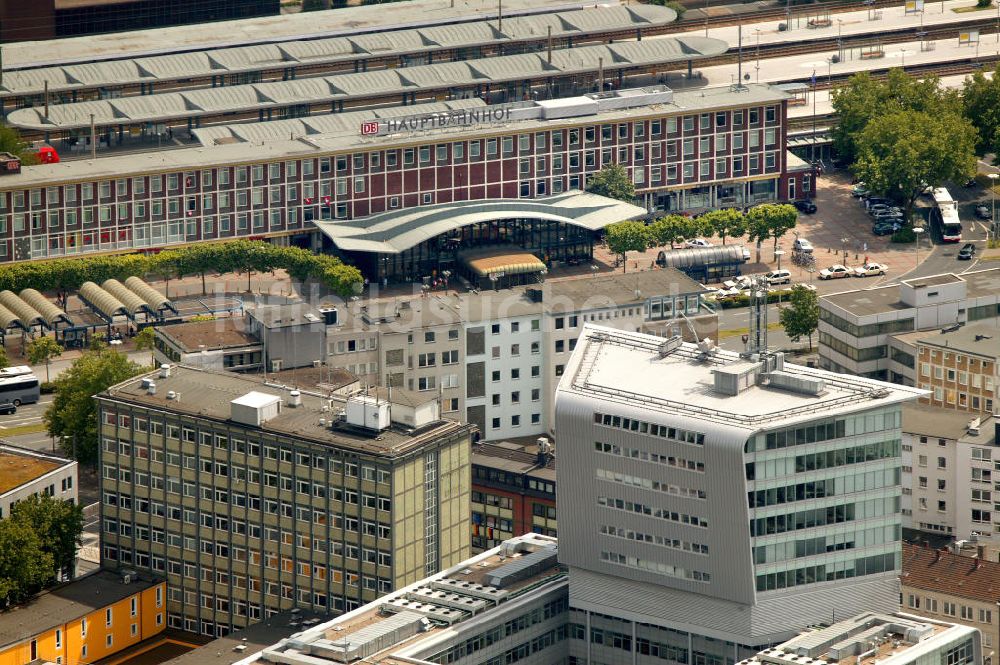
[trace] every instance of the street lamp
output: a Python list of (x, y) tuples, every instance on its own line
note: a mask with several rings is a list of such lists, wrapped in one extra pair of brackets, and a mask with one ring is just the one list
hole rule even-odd
[(902, 48), (900, 49), (901, 59), (901, 70), (902, 68), (905, 72), (905, 54), (907, 50), (908, 49)]
[(781, 257), (785, 254), (784, 250), (779, 249), (774, 252), (774, 254), (777, 260), (777, 266), (776, 270), (781, 270)]
[(756, 61), (755, 65), (756, 75), (756, 83), (759, 83), (760, 54), (760, 37), (761, 29), (755, 27), (756, 39)]
[[(990, 188), (991, 192), (992, 213), (991, 214), (991, 229), (994, 230), (997, 228), (996, 211), (996, 193), (997, 179), (1000, 178), (1000, 174), (996, 173), (989, 173), (988, 176), (991, 182)], [(995, 238), (995, 232), (994, 234), (994, 240)]]
[(922, 227), (914, 226), (913, 230), (916, 236), (916, 252), (917, 264), (919, 267), (919, 258), (920, 240), (921, 236), (926, 230)]
[(846, 265), (848, 257), (848, 253), (847, 246), (849, 242), (849, 238), (843, 237), (841, 240), (844, 263)]

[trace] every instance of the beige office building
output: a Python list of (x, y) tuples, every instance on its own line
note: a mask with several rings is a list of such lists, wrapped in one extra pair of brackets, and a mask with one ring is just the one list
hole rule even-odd
[(153, 572), (168, 580), (168, 623), (172, 627), (219, 635), (292, 608), (336, 612), (352, 610), (388, 592), (454, 565), (470, 555), (470, 426), (442, 419), (438, 402), (402, 389), (345, 397), (295, 390), (251, 376), (179, 366), (127, 380), (98, 396), (101, 443), (102, 565)]

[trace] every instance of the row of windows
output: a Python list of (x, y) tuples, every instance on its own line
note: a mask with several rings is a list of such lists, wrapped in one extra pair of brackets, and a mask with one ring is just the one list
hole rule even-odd
[(705, 472), (705, 463), (671, 455), (663, 455), (634, 448), (623, 448), (617, 445), (600, 442), (595, 442), (595, 450), (600, 453), (646, 461), (692, 471)]
[(811, 584), (819, 582), (839, 580), (892, 571), (898, 567), (897, 554), (891, 553), (861, 558), (851, 561), (802, 567), (798, 569), (758, 575), (756, 579), (756, 591), (767, 591)]
[(621, 511), (636, 513), (678, 523), (705, 528), (709, 527), (707, 521), (697, 516), (661, 508), (656, 508), (642, 503), (602, 496), (597, 496), (597, 505)]
[(771, 563), (805, 557), (895, 542), (901, 539), (901, 526), (897, 524), (829, 534), (824, 536), (778, 542), (753, 547), (754, 563), (759, 564)]
[(550, 601), (543, 605), (465, 640), (441, 652), (431, 655), (427, 660), (444, 665), (455, 662), (474, 654), (537, 624), (556, 618), (566, 613), (568, 606), (568, 601), (565, 597), (556, 600)]
[(684, 498), (695, 499), (706, 499), (706, 492), (701, 489), (684, 487), (646, 478), (598, 468), (596, 472), (596, 479), (665, 493)]
[(856, 338), (860, 338), (914, 331), (914, 318), (906, 318), (870, 324), (858, 325), (850, 322), (826, 309), (820, 308), (820, 320), (829, 324), (834, 328)]
[(798, 511), (754, 519), (750, 519), (750, 535), (754, 537), (788, 532), (862, 519), (881, 517), (898, 513), (900, 509), (900, 497), (886, 497), (882, 498), (814, 509)]
[(691, 570), (661, 562), (607, 551), (602, 551), (600, 556), (601, 560), (609, 563), (634, 569), (646, 571), (665, 576), (703, 582), (710, 582), (710, 574), (706, 572)]
[(665, 426), (620, 416), (594, 412), (594, 423), (598, 425), (607, 426), (669, 439), (680, 442), (698, 445), (704, 445), (705, 435), (700, 432), (686, 430), (678, 428)]
[(692, 552), (700, 554), (708, 554), (708, 546), (703, 544), (634, 531), (630, 529), (607, 525), (600, 525), (599, 532), (604, 535), (651, 544), (673, 549)]

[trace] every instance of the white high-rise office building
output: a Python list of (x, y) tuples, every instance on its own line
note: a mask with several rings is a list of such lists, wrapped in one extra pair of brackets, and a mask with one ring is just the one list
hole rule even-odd
[(788, 639), (807, 626), (866, 612), (897, 611), (901, 528), (901, 407), (925, 391), (786, 363), (781, 354), (741, 355), (701, 345), (587, 324), (557, 388), (555, 421), (559, 445), (558, 505), (576, 508), (559, 512), (560, 561), (570, 567), (570, 663), (654, 663), (667, 659), (694, 665), (732, 663), (753, 655), (762, 647)]

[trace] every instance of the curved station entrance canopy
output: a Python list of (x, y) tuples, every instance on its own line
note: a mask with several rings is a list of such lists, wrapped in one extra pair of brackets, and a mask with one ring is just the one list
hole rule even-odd
[(644, 208), (598, 195), (574, 190), (559, 195), (537, 199), (500, 199), (453, 202), (385, 212), (355, 220), (314, 221), (329, 244), (348, 256), (370, 278), (381, 280), (416, 279), (441, 275), (446, 271), (459, 272), (466, 263), (473, 282), (498, 272), (487, 270), (480, 271), (460, 258), (471, 250), (488, 248), (492, 254), (531, 254), (539, 260), (537, 272), (556, 261), (571, 264), (592, 260), (594, 236), (604, 227), (615, 222), (646, 217), (647, 212)]

